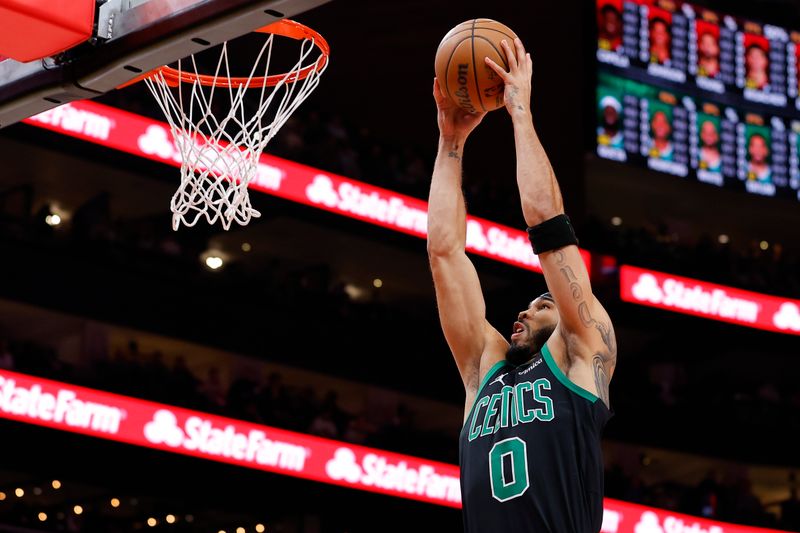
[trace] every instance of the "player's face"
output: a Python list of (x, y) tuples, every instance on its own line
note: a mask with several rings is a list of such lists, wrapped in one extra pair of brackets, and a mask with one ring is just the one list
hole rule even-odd
[(752, 163), (761, 164), (765, 163), (768, 155), (768, 148), (765, 141), (761, 136), (753, 135), (750, 139), (748, 149)]
[(619, 116), (616, 109), (610, 105), (605, 107), (603, 111), (604, 121), (605, 125), (611, 127), (616, 125), (618, 120)]
[(704, 146), (707, 147), (716, 147), (718, 142), (719, 138), (716, 126), (710, 121), (705, 121), (701, 127), (701, 134), (700, 136)]
[(668, 139), (671, 131), (671, 126), (665, 113), (661, 111), (654, 113), (652, 120), (652, 127), (655, 138), (663, 140)]
[(652, 44), (654, 47), (663, 48), (667, 48), (669, 44), (670, 35), (666, 24), (660, 21), (653, 23), (650, 35)]
[(710, 33), (706, 33), (701, 36), (699, 43), (699, 51), (702, 57), (707, 58), (715, 58), (719, 56), (720, 51), (717, 39)]
[(520, 364), (526, 362), (537, 352), (541, 349), (554, 330), (558, 322), (558, 313), (554, 302), (548, 298), (539, 297), (530, 304), (528, 308), (518, 314), (518, 321), (514, 323), (512, 334), (510, 338), (510, 347), (506, 357), (512, 364)]
[(614, 37), (620, 34), (621, 27), (621, 23), (619, 15), (616, 11), (610, 9), (603, 11), (602, 20), (603, 24), (602, 25), (605, 35), (610, 37)]
[(746, 65), (749, 74), (758, 74), (766, 72), (768, 61), (765, 51), (758, 47), (753, 47), (748, 50), (746, 57)]

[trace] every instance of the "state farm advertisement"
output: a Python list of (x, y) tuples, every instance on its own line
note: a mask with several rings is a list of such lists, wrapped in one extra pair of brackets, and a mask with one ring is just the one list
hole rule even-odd
[[(240, 466), (455, 508), (461, 508), (459, 470), (457, 466), (311, 436), (90, 389), (7, 371), (0, 369), (0, 417), (27, 423)], [(764, 533), (768, 530), (723, 524), (617, 501), (605, 499), (602, 533)]]
[[(427, 202), (276, 157), (264, 154), (261, 158), (257, 174), (248, 188), (422, 238), (427, 235)], [(79, 101), (66, 104), (27, 119), (25, 123), (142, 157), (179, 167), (181, 163), (181, 153), (174, 141), (168, 124), (90, 101)], [(514, 229), (474, 217), (468, 217), (467, 251), (526, 269), (541, 272), (539, 260), (532, 251), (525, 231)], [(589, 269), (590, 254), (582, 250), (583, 257)], [(164, 206), (169, 205), (170, 198), (164, 198)], [(176, 172), (176, 188), (180, 177)]]
[(235, 420), (0, 370), (0, 417), (27, 423), (240, 466), (436, 504), (453, 507), (461, 507), (458, 466), (450, 465)]
[(793, 300), (756, 293), (663, 273), (629, 266), (621, 266), (620, 273), (621, 297), (624, 301), (712, 319), (760, 329), (796, 335), (800, 335), (800, 300)]
[(606, 499), (604, 503), (604, 515), (601, 533), (770, 533), (779, 533), (773, 530), (728, 524), (641, 506), (610, 499)]

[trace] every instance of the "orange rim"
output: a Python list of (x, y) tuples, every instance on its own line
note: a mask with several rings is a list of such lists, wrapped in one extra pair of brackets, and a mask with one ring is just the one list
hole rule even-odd
[(157, 68), (119, 87), (122, 88), (160, 73), (169, 86), (176, 87), (182, 82), (191, 83), (198, 82), (204, 86), (213, 86), (225, 88), (237, 87), (244, 85), (257, 88), (274, 86), (285, 79), (286, 84), (304, 79), (314, 71), (319, 72), (325, 67), (329, 56), (329, 46), (326, 40), (316, 31), (300, 23), (288, 19), (284, 19), (258, 29), (254, 32), (272, 34), (299, 40), (311, 39), (323, 55), (312, 64), (288, 75), (285, 73), (251, 78), (243, 77), (227, 77), (199, 74), (183, 71), (167, 66)]

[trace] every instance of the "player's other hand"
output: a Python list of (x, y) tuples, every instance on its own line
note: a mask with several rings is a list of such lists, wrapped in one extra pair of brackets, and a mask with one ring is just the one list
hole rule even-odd
[(508, 72), (488, 57), (485, 58), (486, 64), (496, 72), (504, 82), (504, 105), (512, 117), (519, 116), (524, 116), (530, 113), (532, 66), (532, 60), (530, 54), (526, 53), (521, 40), (517, 38), (511, 43), (504, 39), (500, 42), (505, 52), (509, 68)]
[(434, 78), (433, 95), (436, 102), (438, 113), (438, 124), (441, 137), (446, 138), (456, 138), (465, 139), (471, 132), (481, 121), (486, 114), (485, 112), (477, 113), (471, 113), (460, 107), (442, 91), (436, 78)]

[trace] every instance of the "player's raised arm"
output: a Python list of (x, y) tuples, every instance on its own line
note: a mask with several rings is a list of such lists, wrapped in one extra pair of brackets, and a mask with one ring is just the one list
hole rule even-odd
[[(461, 163), (465, 140), (483, 117), (483, 113), (472, 114), (458, 107), (444, 95), (434, 79), (434, 96), (437, 105), (440, 134), (438, 153), (434, 167), (429, 198), (427, 249), (436, 292), (439, 315), (444, 334), (453, 354), (469, 397), (477, 388), (480, 375), (481, 358), (486, 349), (488, 337), (490, 343), (505, 342), (485, 319), (485, 304), (476, 270), (466, 254), (466, 209), (462, 190)], [(502, 358), (504, 350), (496, 350)]]
[(616, 363), (616, 345), (612, 325), (608, 315), (592, 292), (588, 273), (581, 258), (574, 233), (564, 210), (561, 192), (548, 158), (533, 126), (530, 107), (532, 64), (530, 54), (526, 53), (520, 39), (502, 43), (509, 65), (508, 72), (489, 59), (485, 60), (504, 80), (505, 105), (511, 116), (514, 127), (517, 161), (517, 178), (524, 215), (534, 249), (538, 253), (549, 290), (553, 294), (559, 314), (559, 326), (552, 344), (557, 345), (563, 341), (565, 366), (571, 366), (571, 359), (579, 358), (586, 369), (590, 368), (598, 395), (608, 404), (608, 384)]

